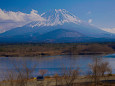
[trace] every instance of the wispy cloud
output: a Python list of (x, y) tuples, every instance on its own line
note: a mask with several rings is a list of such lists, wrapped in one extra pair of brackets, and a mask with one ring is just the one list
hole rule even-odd
[(115, 33), (115, 28), (100, 28), (103, 30), (111, 33)]
[(92, 23), (92, 21), (94, 20), (90, 19), (89, 18), (88, 23)]
[(44, 20), (38, 13), (38, 11), (34, 10), (31, 11), (30, 14), (28, 14), (18, 11), (19, 12), (7, 11), (0, 9), (0, 32), (3, 32), (12, 28), (19, 27), (24, 25), (30, 22), (35, 21), (44, 21)]

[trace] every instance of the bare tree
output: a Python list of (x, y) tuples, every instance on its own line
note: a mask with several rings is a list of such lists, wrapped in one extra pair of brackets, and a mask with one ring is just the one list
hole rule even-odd
[(43, 76), (49, 71), (47, 70), (39, 70), (39, 74)]
[(60, 85), (63, 86), (73, 86), (75, 84), (80, 72), (79, 70), (81, 69), (77, 68), (79, 67), (75, 68), (71, 66), (69, 67), (63, 67), (61, 73), (60, 77), (57, 73), (55, 76), (54, 75), (56, 82), (56, 86)]
[(55, 82), (55, 86), (57, 86), (61, 84), (62, 86), (62, 80), (61, 82), (62, 78), (62, 77), (57, 74), (54, 75)]
[(95, 85), (95, 86), (99, 86), (98, 85), (100, 81), (100, 79), (102, 79), (105, 75), (106, 73), (110, 73), (112, 71), (110, 65), (109, 67), (109, 63), (105, 61), (104, 62), (102, 58), (95, 58), (94, 63), (93, 64), (89, 64), (90, 70), (89, 77), (94, 81)]
[(78, 77), (79, 73), (79, 69), (77, 68), (78, 69), (73, 69), (73, 71), (70, 67), (68, 70), (67, 68), (67, 72), (66, 70), (63, 76), (64, 79), (66, 83), (66, 86), (73, 86), (74, 82)]
[(100, 71), (102, 76), (104, 76), (104, 74), (108, 73), (106, 74), (110, 73), (108, 74), (112, 73), (112, 70), (108, 62), (106, 62), (102, 61), (100, 64)]
[(16, 61), (15, 63), (13, 62), (12, 62), (14, 70), (15, 71), (9, 71), (9, 73), (8, 73), (6, 78), (8, 78), (6, 79), (10, 82), (10, 86), (27, 86), (28, 82), (31, 78), (32, 77), (34, 76), (32, 76), (34, 71), (35, 71), (36, 64), (32, 65), (31, 66), (26, 63), (25, 61), (21, 61), (19, 65)]

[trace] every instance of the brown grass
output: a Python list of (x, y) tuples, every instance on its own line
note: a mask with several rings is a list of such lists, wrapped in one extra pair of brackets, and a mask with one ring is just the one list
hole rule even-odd
[(3, 57), (16, 57), (23, 56), (21, 57), (31, 56), (29, 57), (33, 56), (31, 57), (35, 56), (44, 55), (48, 56), (49, 55), (64, 55), (62, 54), (66, 55), (64, 54), (75, 55), (87, 55), (85, 54), (89, 55), (98, 54), (103, 54), (114, 53), (115, 51), (115, 44), (96, 44), (98, 43), (92, 44), (74, 44), (70, 43), (72, 44), (25, 44), (9, 45), (0, 45), (0, 56)]

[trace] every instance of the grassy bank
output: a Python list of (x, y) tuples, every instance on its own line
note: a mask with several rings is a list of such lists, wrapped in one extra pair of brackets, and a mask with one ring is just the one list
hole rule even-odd
[[(32, 79), (28, 80), (27, 81), (26, 85), (22, 85), (24, 86), (67, 86), (67, 85), (65, 85), (66, 83), (62, 85), (62, 84), (61, 80), (65, 81), (64, 80), (63, 77), (59, 77), (62, 79), (57, 82), (59, 83), (56, 82), (56, 78), (54, 77), (52, 77), (48, 76), (50, 77), (45, 77), (45, 79), (41, 81), (37, 81), (36, 79)], [(73, 85), (68, 85), (69, 86), (94, 86), (96, 85), (92, 82), (91, 81), (87, 76), (79, 76), (78, 79), (75, 80)], [(97, 86), (115, 86), (115, 82), (111, 82), (111, 81), (115, 81), (115, 75), (111, 76), (108, 78), (107, 76), (108, 80), (103, 78), (102, 76), (101, 81)], [(2, 86), (13, 86), (13, 85), (16, 86), (17, 86), (17, 81), (19, 86), (20, 86), (20, 83), (19, 82), (21, 81), (13, 80), (12, 83), (15, 83), (12, 85), (11, 82), (12, 81), (1, 81), (0, 84)], [(57, 85), (55, 84), (57, 83)]]
[(115, 51), (115, 44), (113, 43), (109, 43), (103, 44), (105, 43), (101, 44), (97, 43), (89, 44), (85, 44), (69, 43), (64, 43), (62, 44), (11, 44), (7, 45), (9, 44), (4, 44), (0, 45), (0, 57), (17, 57), (21, 56), (24, 57), (28, 56), (30, 57), (42, 55), (63, 55), (67, 54), (72, 55), (88, 55), (99, 54), (103, 54), (114, 53)]

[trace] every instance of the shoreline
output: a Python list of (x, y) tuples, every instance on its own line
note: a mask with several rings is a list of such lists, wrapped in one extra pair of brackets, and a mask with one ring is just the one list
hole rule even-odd
[(115, 44), (98, 44), (100, 43), (92, 44), (76, 44), (78, 43), (74, 44), (75, 43), (68, 44), (64, 43), (66, 44), (22, 44), (22, 45), (20, 44), (16, 45), (18, 44), (8, 45), (0, 45), (0, 57), (29, 57), (44, 56), (62, 55), (94, 55), (107, 54), (111, 54), (115, 53)]
[(36, 57), (49, 56), (54, 56), (67, 55), (72, 55), (70, 56), (79, 55), (102, 55), (115, 54), (113, 53), (83, 53), (81, 54), (55, 54), (49, 55), (51, 54), (38, 55), (24, 55), (26, 56), (17, 55), (13, 54), (15, 55), (11, 54), (13, 55), (6, 55), (8, 54), (4, 55), (0, 55), (0, 57)]

